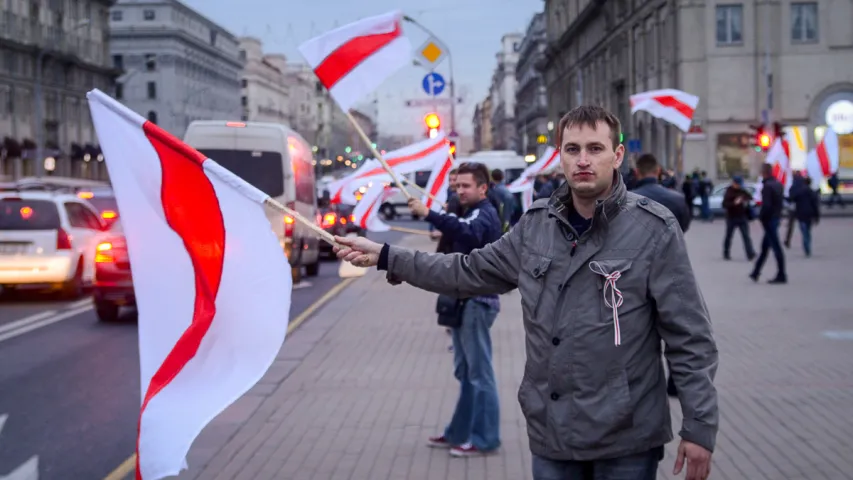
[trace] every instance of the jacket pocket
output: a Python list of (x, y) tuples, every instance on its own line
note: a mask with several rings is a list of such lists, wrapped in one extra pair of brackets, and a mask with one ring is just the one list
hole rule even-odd
[(518, 283), (518, 288), (522, 298), (522, 306), (525, 319), (535, 320), (539, 308), (538, 307), (544, 290), (547, 273), (552, 263), (552, 259), (547, 257), (535, 254), (528, 254), (523, 258), (522, 265), (522, 269)]
[(525, 374), (520, 385), (518, 393), (518, 398), (519, 404), (526, 421), (528, 434), (531, 441), (544, 444), (548, 442), (546, 435), (547, 413), (545, 401), (542, 395), (537, 389), (534, 381)]
[(618, 368), (607, 372), (606, 384), (597, 386), (593, 385), (582, 386), (580, 390), (583, 393), (575, 397), (575, 403), (573, 407), (575, 420), (572, 425), (568, 425), (570, 432), (573, 446), (584, 449), (606, 447), (624, 439), (624, 432), (633, 428), (633, 407), (626, 370)]

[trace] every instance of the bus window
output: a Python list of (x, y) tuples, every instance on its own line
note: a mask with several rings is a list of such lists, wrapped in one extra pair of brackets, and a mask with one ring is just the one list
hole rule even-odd
[(416, 171), (414, 181), (416, 185), (422, 188), (426, 188), (430, 177), (433, 171)]
[(283, 160), (281, 154), (276, 152), (265, 152), (241, 150), (199, 149), (202, 154), (211, 159), (271, 197), (275, 198), (284, 195), (284, 181)]

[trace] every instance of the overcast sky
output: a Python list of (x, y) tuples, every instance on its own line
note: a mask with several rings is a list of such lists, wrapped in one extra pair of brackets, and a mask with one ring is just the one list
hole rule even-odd
[[(488, 89), (502, 35), (513, 32), (523, 33), (534, 13), (544, 8), (544, 0), (436, 0), (432, 1), (398, 0), (316, 0), (306, 1), (286, 0), (281, 1), (259, 0), (182, 0), (187, 4), (237, 35), (249, 35), (261, 39), (267, 53), (284, 53), (289, 60), (303, 62), (296, 47), (302, 42), (325, 31), (361, 18), (399, 9), (431, 29), (449, 48), (452, 54), (457, 96), (464, 96), (464, 103), (457, 108), (457, 130), (462, 134), (471, 133), (474, 104), (484, 98)], [(420, 133), (423, 116), (430, 108), (405, 108), (404, 100), (428, 98), (420, 86), (426, 70), (413, 66), (401, 70), (377, 91), (381, 133)], [(405, 31), (416, 49), (428, 38), (414, 27), (406, 26)], [(436, 70), (447, 78), (449, 65), (446, 60)], [(449, 122), (449, 110), (439, 110), (445, 122)], [(448, 96), (446, 89), (442, 96)]]

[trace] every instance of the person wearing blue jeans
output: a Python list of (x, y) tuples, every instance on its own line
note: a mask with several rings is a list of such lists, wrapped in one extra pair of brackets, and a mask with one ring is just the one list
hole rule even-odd
[(779, 236), (779, 228), (782, 216), (784, 197), (784, 189), (781, 183), (774, 178), (771, 165), (765, 163), (762, 167), (763, 180), (762, 185), (762, 203), (759, 216), (764, 232), (760, 253), (750, 277), (753, 281), (757, 282), (770, 250), (773, 251), (777, 264), (777, 275), (767, 283), (774, 284), (783, 284), (787, 283), (784, 254)]
[[(452, 418), (443, 435), (428, 438), (428, 446), (449, 449), (452, 456), (464, 457), (490, 453), (500, 446), (498, 397), (492, 362), (492, 347), (489, 331), (499, 311), (499, 297), (495, 293), (468, 298), (459, 312), (460, 324), (451, 328), (454, 356), (454, 374), (460, 383), (460, 395)], [(442, 233), (443, 253), (469, 253), (498, 240), (502, 234), (502, 223), (497, 210), (488, 197), (489, 171), (483, 164), (468, 162), (458, 166), (456, 180), (456, 195), (464, 213), (460, 216), (430, 211), (417, 199), (410, 200), (409, 205), (412, 212), (424, 218)]]
[(619, 480), (656, 480), (659, 462), (663, 459), (664, 453), (663, 447), (656, 447), (648, 451), (632, 455), (603, 460), (589, 461), (559, 461), (533, 455), (532, 462), (533, 477), (537, 480), (594, 480), (598, 479)]
[[(463, 446), (468, 444), (479, 451), (485, 452), (497, 449), (500, 445), (499, 418), (499, 403), (495, 375), (492, 363), (492, 347), (490, 330), (499, 312), (495, 304), (478, 300), (468, 300), (463, 310), (461, 327), (452, 329), (452, 338), (454, 349), (454, 376), (460, 383), (460, 392), (454, 413), (442, 436), (449, 445)], [(458, 457), (461, 452), (454, 450), (450, 452)], [(441, 443), (432, 438), (430, 444)]]

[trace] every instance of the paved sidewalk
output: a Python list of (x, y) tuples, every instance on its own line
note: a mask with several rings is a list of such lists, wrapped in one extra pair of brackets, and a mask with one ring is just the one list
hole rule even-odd
[[(179, 478), (212, 480), (241, 479), (339, 479), (362, 480), (407, 479), (513, 480), (530, 478), (530, 455), (516, 391), (523, 372), (524, 344), (517, 292), (502, 297), (502, 312), (493, 329), (496, 368), (501, 399), (503, 448), (497, 456), (459, 460), (424, 446), (425, 437), (440, 432), (451, 413), (459, 389), (452, 375), (452, 354), (446, 351), (451, 339), (435, 324), (434, 296), (407, 286), (390, 287), (376, 271), (356, 281), (289, 337), (279, 357), (262, 382), (213, 422), (200, 436), (187, 459), (191, 468)], [(735, 239), (732, 262), (720, 260), (722, 223), (695, 223), (688, 235), (691, 257), (710, 309), (721, 353), (721, 366), (717, 379), (721, 408), (721, 425), (712, 478), (735, 480), (853, 479), (853, 324), (849, 272), (853, 226), (848, 219), (827, 219), (815, 230), (815, 257), (805, 260), (798, 245), (789, 252), (789, 286), (756, 285), (746, 278), (750, 265), (744, 260), (739, 238)], [(676, 442), (672, 442), (660, 470), (660, 478), (670, 478)], [(435, 245), (421, 237), (408, 237), (408, 244), (431, 250)], [(674, 427), (681, 425), (679, 403), (673, 400)], [(765, 278), (775, 273), (772, 258), (766, 268)]]

